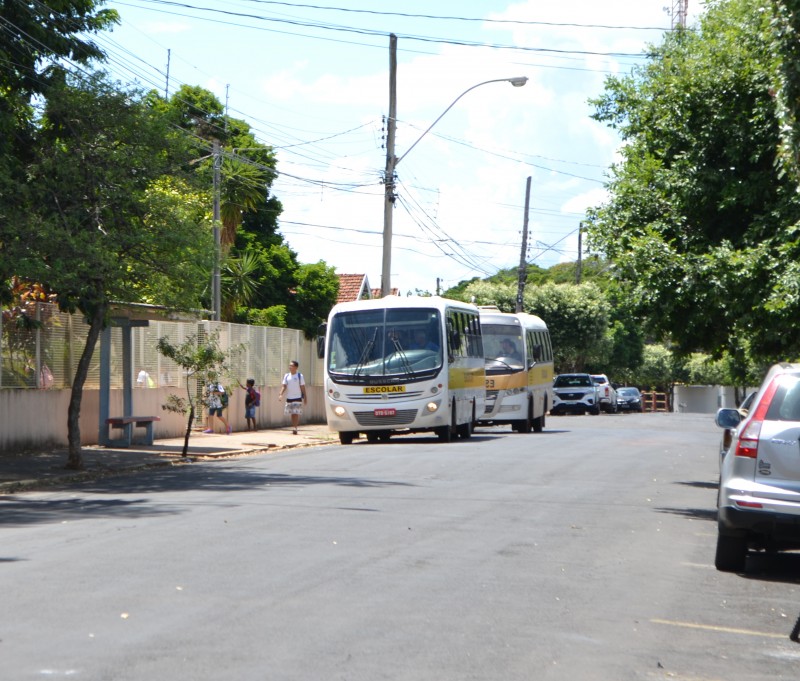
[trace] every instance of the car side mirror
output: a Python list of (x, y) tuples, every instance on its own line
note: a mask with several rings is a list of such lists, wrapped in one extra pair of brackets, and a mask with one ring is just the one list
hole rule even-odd
[(715, 418), (716, 425), (725, 429), (732, 429), (738, 427), (742, 420), (742, 416), (737, 409), (729, 408), (722, 408), (717, 411)]

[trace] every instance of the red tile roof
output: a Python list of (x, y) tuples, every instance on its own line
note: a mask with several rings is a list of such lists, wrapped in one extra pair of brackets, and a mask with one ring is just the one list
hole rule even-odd
[(337, 302), (349, 302), (372, 297), (367, 278), (365, 274), (338, 274), (339, 282), (339, 290)]
[[(374, 288), (371, 290), (372, 298), (382, 298), (382, 288)], [(399, 289), (391, 286), (389, 295), (399, 295)]]

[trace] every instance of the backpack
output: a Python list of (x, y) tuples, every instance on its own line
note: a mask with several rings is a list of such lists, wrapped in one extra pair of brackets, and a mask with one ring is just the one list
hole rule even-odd
[(257, 407), (260, 406), (261, 396), (261, 394), (257, 389), (253, 388), (253, 406)]
[(223, 409), (228, 407), (229, 402), (229, 398), (228, 393), (227, 391), (220, 393), (220, 399), (222, 406)]

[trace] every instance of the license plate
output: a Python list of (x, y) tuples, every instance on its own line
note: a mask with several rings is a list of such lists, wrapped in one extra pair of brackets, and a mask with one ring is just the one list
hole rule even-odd
[(379, 417), (392, 417), (396, 415), (396, 409), (392, 408), (384, 408), (380, 409), (374, 409), (374, 416)]

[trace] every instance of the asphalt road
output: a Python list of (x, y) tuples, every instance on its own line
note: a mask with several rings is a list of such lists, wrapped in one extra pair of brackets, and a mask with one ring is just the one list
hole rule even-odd
[(716, 573), (713, 567), (718, 430), (709, 416), (675, 414), (549, 417), (544, 434), (512, 434), (509, 429), (480, 429), (471, 440), (444, 444), (430, 437), (402, 437), (385, 444), (315, 447), (250, 458), (159, 470), (84, 484), (63, 492), (31, 492), (0, 498), (0, 680), (36, 679), (243, 681), (422, 681), (503, 680), (613, 681), (662, 679), (701, 681), (796, 680), (800, 675), (800, 646), (787, 638), (800, 611), (800, 555), (751, 558), (746, 575)]

